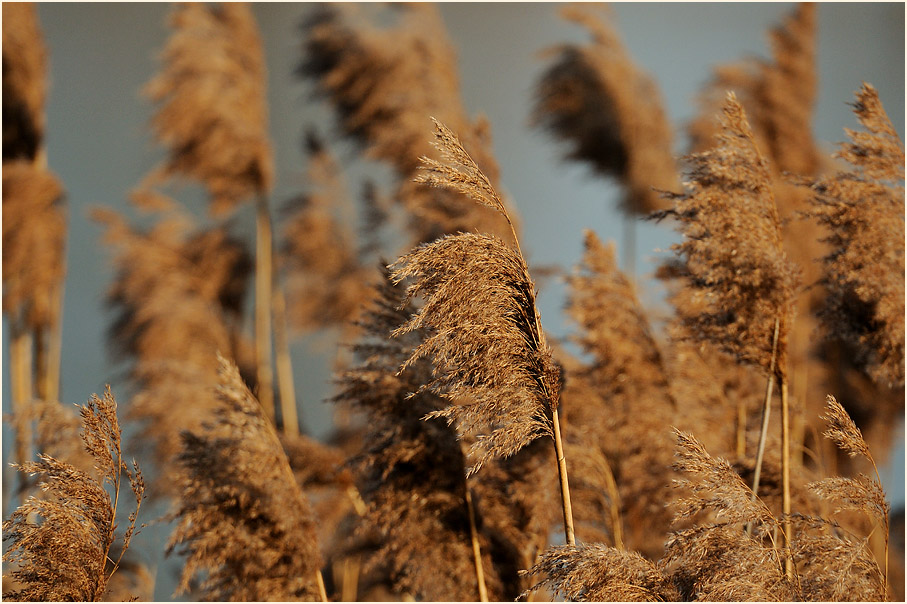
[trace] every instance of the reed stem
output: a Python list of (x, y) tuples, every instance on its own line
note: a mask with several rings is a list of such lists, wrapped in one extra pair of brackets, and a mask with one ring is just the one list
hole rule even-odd
[(793, 580), (794, 571), (793, 566), (793, 559), (791, 551), (792, 543), (792, 528), (790, 520), (791, 508), (790, 483), (790, 437), (789, 414), (788, 387), (786, 378), (781, 378), (780, 384), (782, 415), (782, 454), (781, 458), (782, 472), (782, 500), (783, 526), (786, 548), (788, 550), (785, 562), (785, 568), (788, 579)]
[(566, 462), (564, 453), (558, 414), (558, 409), (553, 409), (552, 415), (555, 449), (558, 467), (558, 471), (562, 501), (562, 510), (564, 518), (564, 525), (567, 545), (575, 545), (574, 523), (573, 518), (568, 481)]
[(54, 286), (53, 295), (54, 309), (48, 333), (46, 373), (43, 377), (44, 385), (44, 396), (47, 401), (60, 401), (60, 378), (62, 354), (62, 335), (63, 307), (65, 287), (63, 279)]
[(271, 316), (272, 306), (271, 302), (272, 292), (272, 232), (267, 197), (261, 193), (256, 202), (256, 262), (255, 285), (256, 289), (255, 318), (255, 338), (258, 388), (257, 397), (270, 421), (274, 424), (275, 416), (271, 354)]
[(300, 433), (299, 420), (287, 331), (285, 295), (277, 280), (276, 275), (272, 275), (274, 287), (273, 294), (274, 341), (276, 352), (276, 367), (284, 434), (297, 437)]
[(321, 570), (317, 569), (315, 574), (316, 582), (319, 594), (320, 601), (325, 602), (329, 602), (326, 592), (324, 581)]
[(475, 518), (475, 512), (471, 494), (468, 484), (464, 478), (465, 498), (470, 528), (471, 540), (480, 602), (489, 602), (488, 597), (487, 588), (485, 582), (480, 545), (478, 538), (478, 533)]
[(620, 510), (621, 502), (618, 487), (609, 463), (606, 457), (602, 454), (602, 466), (605, 476), (606, 485), (608, 489), (610, 502), (609, 511), (611, 519), (614, 547), (625, 552), (625, 545), (623, 540), (622, 521)]
[(766, 392), (763, 406), (762, 423), (755, 467), (752, 493), (753, 500), (757, 496), (767, 436), (770, 413), (771, 398), (775, 379), (775, 371), (778, 339), (779, 335), (780, 321), (776, 318), (774, 324), (774, 328), (771, 359), (766, 388)]

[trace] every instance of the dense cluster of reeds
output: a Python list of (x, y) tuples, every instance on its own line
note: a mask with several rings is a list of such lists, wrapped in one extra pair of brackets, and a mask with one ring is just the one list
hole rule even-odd
[[(304, 23), (299, 74), (334, 111), (338, 135), (356, 141), (358, 153), (392, 168), (387, 191), (368, 181), (355, 200), (328, 138), (306, 132), (306, 189), (285, 203), (273, 235), (270, 194), (274, 173), (268, 136), (264, 56), (252, 9), (243, 3), (175, 5), (160, 70), (145, 89), (155, 109), (150, 132), (166, 154), (130, 196), (150, 225), (140, 229), (112, 210), (96, 209), (116, 272), (106, 297), (112, 314), (108, 344), (125, 365), (131, 391), (126, 416), (135, 428), (124, 444), (110, 390), (81, 408), (81, 427), (55, 399), (66, 221), (61, 209), (62, 186), (43, 164), (44, 52), (33, 7), (4, 4), (3, 308), (10, 330), (15, 465), (24, 474), (15, 493), (20, 503), (3, 525), (4, 597), (17, 600), (151, 599), (148, 571), (129, 559), (145, 491), (144, 477), (124, 452), (133, 449), (150, 470), (148, 492), (169, 508), (167, 553), (181, 564), (177, 595), (213, 601), (366, 600), (498, 601), (547, 596), (572, 600), (886, 600), (903, 596), (903, 542), (890, 538), (894, 519), (873, 457), (891, 448), (887, 420), (904, 410), (904, 149), (872, 85), (862, 84), (853, 107), (863, 131), (850, 131), (835, 158), (825, 158), (810, 136), (815, 87), (816, 7), (803, 4), (771, 34), (773, 59), (720, 67), (701, 95), (702, 113), (689, 127), (690, 153), (678, 162), (672, 154), (672, 130), (654, 84), (621, 44), (611, 15), (586, 6), (565, 8), (562, 15), (588, 29), (592, 41), (551, 50), (536, 89), (532, 123), (569, 144), (567, 156), (621, 182), (627, 237), (642, 216), (674, 225), (680, 238), (657, 273), (668, 289), (669, 317), (658, 317), (642, 305), (633, 274), (619, 270), (615, 248), (587, 230), (582, 261), (566, 280), (577, 357), (546, 332), (514, 204), (503, 195), (487, 122), (467, 116), (460, 99), (456, 59), (435, 4), (316, 6)], [(306, 433), (292, 376), (288, 335), (321, 330), (342, 334), (334, 359), (334, 432), (320, 441)], [(210, 215), (194, 218), (179, 182), (202, 184)], [(255, 241), (237, 234), (245, 202), (254, 202)], [(137, 507), (123, 522), (120, 495), (128, 482)]]

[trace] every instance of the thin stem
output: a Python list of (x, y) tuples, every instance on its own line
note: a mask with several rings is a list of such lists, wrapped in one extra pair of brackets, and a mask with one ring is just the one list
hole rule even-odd
[(24, 463), (30, 457), (31, 437), (30, 423), (26, 416), (33, 395), (32, 370), (32, 346), (31, 335), (27, 328), (19, 321), (15, 321), (15, 325), (11, 330), (12, 335), (11, 350), (11, 364), (12, 407), (16, 423), (15, 452), (17, 463)]
[(775, 318), (772, 347), (772, 351), (763, 408), (762, 423), (756, 461), (753, 485), (752, 491), (754, 500), (757, 495), (768, 430), (771, 398), (775, 379), (775, 370), (780, 322)]
[[(889, 555), (890, 525), (889, 512), (887, 507), (883, 507), (884, 521), (885, 524), (884, 529), (884, 566), (885, 570), (883, 576), (883, 589), (887, 597), (888, 592)], [(878, 482), (881, 486), (882, 483), (878, 469), (874, 460), (871, 455), (868, 458), (874, 470)]]
[(317, 569), (315, 573), (315, 577), (320, 599), (320, 601), (325, 602), (329, 602), (326, 592), (324, 581), (321, 570)]
[(562, 499), (562, 507), (566, 540), (568, 545), (575, 545), (574, 524), (569, 490), (567, 470), (562, 441), (558, 413), (558, 409), (553, 409), (552, 414), (555, 449), (557, 459), (559, 480)]
[(780, 388), (781, 392), (782, 416), (782, 500), (783, 526), (786, 546), (788, 551), (785, 563), (785, 569), (789, 580), (793, 580), (793, 557), (791, 552), (792, 542), (792, 528), (790, 520), (791, 508), (790, 481), (790, 438), (789, 415), (788, 386), (786, 378), (781, 378)]
[(284, 433), (291, 436), (298, 436), (300, 432), (299, 420), (287, 331), (284, 293), (275, 277), (273, 283), (274, 340), (276, 351), (276, 366)]
[(62, 354), (62, 330), (63, 308), (65, 288), (63, 278), (54, 286), (53, 297), (54, 309), (48, 335), (46, 373), (44, 377), (44, 394), (47, 401), (58, 401), (60, 397), (60, 378)]
[(475, 511), (469, 486), (464, 477), (465, 498), (470, 528), (470, 532), (479, 596), (480, 602), (488, 602), (488, 595), (484, 575), (481, 552), (475, 518)]
[(275, 417), (271, 355), (271, 323), (272, 232), (267, 198), (263, 194), (258, 197), (256, 205), (256, 262), (255, 285), (256, 289), (255, 308), (255, 334), (258, 392), (258, 398), (269, 420), (274, 423)]

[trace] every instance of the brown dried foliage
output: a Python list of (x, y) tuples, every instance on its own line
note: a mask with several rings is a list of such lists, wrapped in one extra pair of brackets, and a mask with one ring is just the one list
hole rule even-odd
[(187, 592), (196, 577), (201, 578), (197, 593), (205, 600), (278, 601), (316, 598), (315, 577), (322, 564), (308, 501), (296, 482), (277, 434), (256, 400), (242, 380), (236, 366), (219, 356), (218, 408), (212, 421), (201, 428), (183, 432), (183, 448), (178, 459), (180, 470), (177, 474), (182, 497), (173, 516), (179, 521), (167, 548), (187, 557), (178, 592)]
[[(591, 357), (590, 363), (570, 373), (570, 382), (582, 382), (582, 391), (568, 399), (566, 392), (575, 393), (575, 385), (565, 390), (566, 440), (574, 478), (571, 490), (577, 522), (602, 521), (601, 494), (613, 499), (607, 473), (611, 473), (618, 487), (620, 512), (628, 531), (627, 547), (643, 551), (656, 559), (662, 552), (662, 542), (658, 539), (670, 526), (670, 516), (665, 506), (669, 498), (670, 466), (673, 447), (667, 426), (675, 422), (675, 408), (660, 352), (631, 282), (617, 267), (613, 245), (604, 246), (592, 231), (586, 231), (583, 263), (569, 280), (570, 292), (567, 310), (579, 328), (578, 342)], [(590, 534), (579, 532), (589, 542)]]
[(267, 111), (265, 97), (265, 64), (258, 32), (250, 7), (242, 3), (223, 3), (219, 8), (197, 3), (180, 3), (175, 5), (171, 18), (173, 32), (162, 55), (163, 71), (148, 83), (146, 93), (158, 107), (152, 121), (152, 130), (157, 140), (170, 150), (165, 163), (146, 179), (145, 186), (176, 176), (198, 179), (209, 190), (213, 214), (227, 213), (250, 196), (268, 192), (273, 178), (272, 156), (267, 136)]
[(47, 59), (35, 3), (4, 3), (2, 7), (2, 50), (3, 162), (21, 159), (31, 161), (35, 159), (43, 143), (45, 125), (44, 106), (47, 86), (45, 76)]
[(364, 144), (367, 156), (389, 163), (399, 175), (397, 197), (410, 214), (410, 228), (417, 242), (430, 241), (446, 233), (478, 229), (510, 238), (509, 228), (499, 215), (484, 208), (462, 203), (458, 196), (448, 191), (429, 191), (412, 183), (422, 156), (437, 157), (425, 134), (425, 118), (433, 115), (456, 130), (474, 152), (477, 163), (493, 183), (497, 180), (498, 167), (491, 153), (487, 122), (470, 120), (461, 104), (455, 54), (444, 30), (437, 6), (429, 3), (393, 4), (387, 17), (395, 23), (385, 29), (371, 25), (367, 13), (374, 8), (352, 5), (325, 5), (318, 8), (305, 24), (305, 58), (298, 71), (314, 81), (320, 95), (329, 99), (336, 111), (342, 133)]
[(333, 325), (343, 326), (355, 319), (363, 300), (367, 298), (373, 276), (360, 262), (355, 250), (354, 234), (337, 216), (334, 209), (349, 203), (349, 197), (343, 186), (339, 166), (322, 141), (313, 132), (307, 136), (306, 146), (309, 154), (308, 179), (310, 192), (291, 201), (284, 206), (284, 241), (283, 256), (287, 278), (288, 317), (294, 326), (303, 329), (315, 329)]
[(588, 162), (601, 175), (612, 175), (620, 179), (628, 190), (621, 204), (624, 212), (642, 215), (665, 208), (666, 203), (655, 189), (674, 190), (678, 187), (672, 149), (672, 134), (656, 83), (634, 64), (610, 23), (610, 15), (586, 5), (567, 5), (561, 11), (563, 17), (585, 27), (593, 39), (585, 46), (565, 45), (547, 51), (557, 56), (537, 83), (532, 121), (571, 144), (569, 159)]
[(673, 303), (688, 339), (712, 343), (742, 362), (757, 365), (768, 374), (771, 359), (774, 321), (780, 321), (776, 373), (782, 377), (786, 371), (786, 343), (798, 281), (796, 268), (788, 260), (782, 248), (780, 225), (767, 163), (759, 152), (742, 107), (731, 92), (724, 105), (722, 127), (714, 148), (688, 157), (690, 182), (686, 194), (673, 196), (675, 209), (659, 213), (655, 217), (673, 216), (678, 219), (685, 240), (671, 247), (683, 262), (675, 269), (687, 285), (675, 295)]
[(62, 201), (64, 193), (61, 183), (51, 172), (24, 159), (3, 163), (2, 180), (3, 197), (2, 208), (3, 219), (2, 223), (3, 311), (12, 317), (21, 316), (28, 326), (35, 328), (52, 324), (60, 311), (55, 299), (55, 292), (64, 278), (65, 241), (66, 237), (66, 217)]
[(850, 343), (858, 353), (858, 361), (877, 383), (890, 387), (904, 386), (904, 334), (905, 330), (904, 247), (904, 147), (886, 114), (875, 89), (867, 83), (856, 93), (855, 114), (866, 132), (846, 131), (852, 142), (842, 143), (836, 156), (853, 165), (853, 171), (841, 171), (811, 183), (812, 207), (808, 213), (826, 228), (831, 251), (823, 258), (824, 268), (823, 282), (828, 292), (820, 316), (827, 335)]
[[(101, 601), (109, 597), (108, 583), (117, 570), (136, 530), (137, 517), (144, 495), (144, 479), (135, 461), (130, 466), (124, 461), (121, 446), (121, 433), (116, 413), (117, 404), (108, 386), (102, 399), (94, 395), (80, 410), (82, 421), (81, 437), (85, 449), (94, 462), (93, 472), (85, 472), (68, 463), (42, 453), (38, 462), (27, 462), (17, 466), (21, 472), (42, 475), (42, 497), (28, 497), (3, 524), (3, 540), (12, 542), (2, 558), (11, 568), (8, 577), (18, 587), (4, 592), (3, 598), (20, 601)], [(116, 540), (118, 501), (124, 473), (135, 499), (136, 507), (130, 514), (119, 544), (119, 554), (114, 561), (111, 549)]]
[(107, 226), (106, 241), (116, 249), (117, 276), (107, 296), (108, 303), (117, 313), (109, 335), (114, 352), (133, 361), (129, 376), (138, 389), (131, 402), (128, 417), (141, 423), (136, 442), (145, 447), (153, 446), (153, 454), (163, 479), (154, 483), (166, 492), (172, 491), (173, 481), (166, 478), (172, 470), (172, 459), (180, 448), (180, 430), (197, 428), (216, 404), (212, 392), (217, 383), (216, 352), (241, 355), (243, 342), (236, 333), (242, 310), (241, 305), (250, 264), (246, 251), (221, 228), (192, 232), (186, 217), (172, 211), (147, 233), (134, 230), (120, 217), (109, 211), (97, 211), (95, 217)]

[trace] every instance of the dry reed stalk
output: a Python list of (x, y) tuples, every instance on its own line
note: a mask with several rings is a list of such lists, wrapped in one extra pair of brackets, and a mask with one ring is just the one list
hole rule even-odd
[[(9, 575), (19, 588), (3, 593), (5, 599), (28, 601), (101, 601), (107, 598), (109, 582), (118, 569), (136, 531), (137, 516), (144, 496), (144, 480), (135, 460), (130, 466), (124, 461), (121, 448), (121, 433), (116, 414), (117, 404), (108, 387), (102, 399), (94, 395), (80, 410), (82, 421), (81, 439), (95, 466), (90, 473), (43, 453), (39, 454), (40, 461), (17, 464), (21, 472), (41, 474), (45, 481), (40, 484), (44, 497), (28, 497), (3, 524), (3, 541), (12, 541), (2, 560), (13, 568)], [(113, 554), (119, 497), (124, 473), (135, 499), (136, 509), (130, 513), (118, 554)]]
[(655, 189), (672, 190), (679, 188), (672, 154), (672, 135), (656, 83), (634, 63), (610, 23), (614, 18), (606, 10), (596, 10), (590, 5), (570, 4), (560, 10), (564, 18), (586, 28), (592, 39), (586, 46), (564, 45), (550, 49), (547, 54), (557, 56), (536, 85), (533, 122), (572, 144), (568, 159), (588, 162), (599, 175), (617, 177), (627, 189), (620, 208), (626, 213), (644, 216), (667, 205)]
[(276, 431), (243, 381), (236, 366), (219, 356), (218, 408), (213, 421), (200, 429), (183, 432), (183, 449), (179, 457), (180, 471), (178, 475), (182, 495), (173, 516), (179, 521), (167, 548), (187, 557), (177, 592), (187, 591), (194, 576), (203, 575), (199, 588), (202, 598), (216, 600), (281, 600), (319, 597), (326, 601), (320, 570), (321, 564), (313, 519), (307, 498), (297, 484)]
[[(610, 509), (617, 502), (628, 527), (626, 538), (628, 547), (658, 558), (663, 544), (650, 536), (663, 534), (671, 524), (664, 504), (671, 496), (667, 489), (672, 446), (666, 426), (675, 423), (676, 409), (659, 349), (630, 280), (618, 269), (613, 245), (604, 246), (590, 230), (585, 233), (583, 264), (567, 279), (570, 287), (567, 310), (579, 329), (575, 339), (591, 358), (588, 364), (569, 371), (571, 378), (580, 388), (568, 387), (564, 395), (569, 412), (566, 439), (576, 466), (574, 491), (579, 497), (588, 498), (586, 491), (609, 493), (616, 489), (620, 493), (608, 495)], [(599, 497), (590, 501), (592, 508), (576, 509), (577, 516), (588, 522), (596, 517)], [(612, 528), (616, 547), (621, 530), (619, 524)]]
[(532, 282), (514, 227), (500, 196), (451, 130), (435, 120), (435, 139), (444, 162), (423, 157), (423, 169), (416, 181), (467, 195), (479, 204), (497, 210), (510, 225), (515, 248), (492, 236), (461, 233), (419, 246), (393, 264), (392, 277), (396, 283), (411, 278), (407, 291), (407, 301), (421, 295), (426, 302), (412, 317), (394, 331), (396, 338), (416, 330), (427, 330), (428, 336), (413, 350), (401, 371), (425, 356), (433, 359), (433, 380), (425, 386), (450, 400), (463, 399), (463, 404), (450, 405), (427, 416), (444, 418), (461, 433), (480, 433), (469, 449), (475, 460), (470, 475), (491, 458), (511, 456), (538, 437), (551, 436), (554, 442), (561, 492), (565, 534), (569, 545), (575, 542), (567, 473), (559, 422), (558, 407), (561, 386), (560, 375), (542, 329)]
[(858, 353), (858, 361), (877, 383), (890, 387), (904, 386), (904, 149), (873, 87), (866, 83), (855, 95), (854, 111), (866, 132), (846, 131), (851, 141), (840, 145), (837, 157), (847, 161), (853, 168), (809, 183), (813, 195), (808, 215), (825, 227), (831, 252), (823, 258), (823, 280), (828, 292), (819, 316), (827, 335), (847, 341)]
[[(492, 232), (504, 238), (511, 238), (509, 226), (498, 213), (484, 207), (462, 204), (455, 194), (441, 190), (428, 190), (413, 183), (422, 156), (438, 157), (424, 134), (424, 119), (431, 114), (458, 132), (472, 152), (477, 163), (493, 184), (497, 183), (498, 167), (492, 155), (487, 122), (481, 119), (471, 120), (462, 105), (454, 50), (446, 34), (437, 6), (429, 3), (397, 4), (383, 11), (370, 6), (346, 4), (320, 6), (305, 24), (305, 57), (298, 71), (316, 83), (319, 96), (327, 98), (335, 108), (341, 132), (363, 144), (366, 156), (391, 164), (397, 175), (395, 199), (400, 201), (409, 214), (409, 226), (416, 242), (431, 241), (447, 233), (476, 230)], [(373, 25), (380, 19), (393, 24), (384, 28)]]

